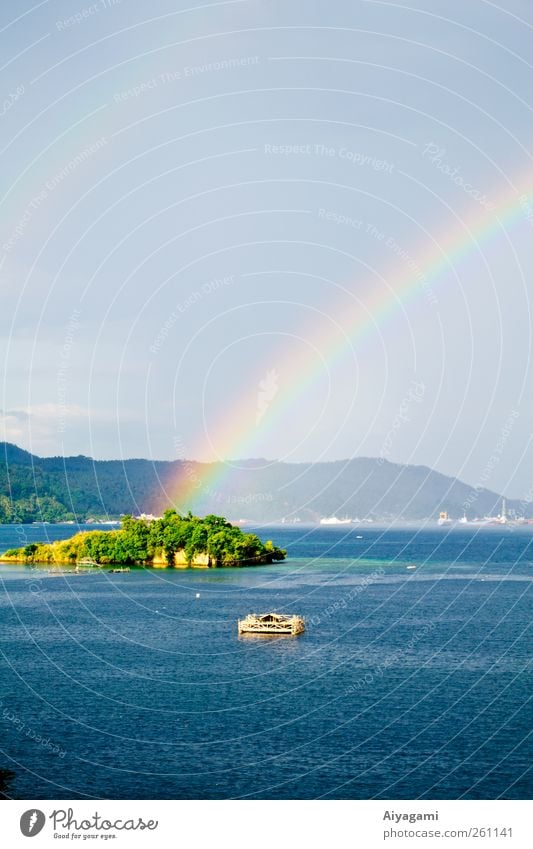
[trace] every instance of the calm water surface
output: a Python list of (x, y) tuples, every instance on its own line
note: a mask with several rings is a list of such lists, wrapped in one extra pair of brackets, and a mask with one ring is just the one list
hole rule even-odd
[[(48, 576), (45, 570), (0, 566), (0, 769), (12, 771), (3, 792), (15, 798), (526, 798), (531, 796), (531, 678), (529, 674), (533, 532), (527, 529), (397, 530), (285, 526), (258, 531), (289, 550), (286, 563), (249, 569), (152, 571), (139, 569), (126, 574)], [(237, 637), (235, 620), (248, 612), (269, 610), (303, 613), (309, 623), (305, 634), (295, 638)], [(0, 526), (0, 550), (33, 541), (71, 536), (75, 527), (51, 526)]]

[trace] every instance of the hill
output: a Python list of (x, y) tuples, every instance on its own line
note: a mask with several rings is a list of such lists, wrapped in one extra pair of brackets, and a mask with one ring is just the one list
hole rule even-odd
[[(243, 518), (255, 521), (276, 521), (285, 517), (309, 521), (332, 515), (384, 520), (403, 519), (407, 521), (434, 518), (440, 510), (447, 510), (455, 519), (465, 514), (470, 518), (498, 513), (501, 508), (501, 495), (486, 489), (478, 489), (422, 466), (401, 465), (370, 458), (357, 458), (345, 461), (304, 464), (258, 461), (243, 462), (239, 469), (219, 469), (220, 464), (204, 464), (188, 461), (153, 461), (142, 459), (99, 461), (84, 456), (40, 458), (9, 443), (0, 443), (0, 522), (62, 521), (117, 517), (124, 514), (154, 513), (159, 516), (169, 507), (204, 515), (222, 511), (233, 520)], [(176, 496), (173, 504), (171, 493), (191, 492), (190, 479), (204, 480), (206, 473), (209, 480), (222, 480), (215, 489), (212, 485), (194, 490), (194, 505)], [(530, 518), (533, 514), (533, 504), (507, 501), (508, 510)]]

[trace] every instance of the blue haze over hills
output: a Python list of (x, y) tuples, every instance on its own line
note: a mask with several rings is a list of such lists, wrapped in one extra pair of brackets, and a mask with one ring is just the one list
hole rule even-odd
[[(154, 461), (139, 459), (96, 461), (85, 456), (39, 458), (8, 444), (2, 447), (0, 521), (76, 520), (81, 522), (90, 517), (117, 517), (122, 514), (161, 513), (170, 506), (185, 514), (190, 509), (200, 515), (215, 513), (237, 520), (242, 518), (259, 522), (289, 520), (313, 522), (331, 516), (390, 521), (436, 520), (440, 511), (447, 510), (454, 519), (495, 516), (503, 510), (502, 496), (483, 488), (477, 489), (424, 467), (398, 465), (370, 458), (311, 464), (269, 463), (257, 460), (242, 464), (228, 472), (223, 464), (219, 469), (188, 461)], [(507, 510), (510, 516), (533, 517), (533, 506), (530, 501), (508, 501)], [(190, 479), (204, 481), (203, 485), (191, 488)]]

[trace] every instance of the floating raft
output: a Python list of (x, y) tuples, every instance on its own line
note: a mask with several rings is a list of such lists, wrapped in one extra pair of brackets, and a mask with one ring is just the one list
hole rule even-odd
[(305, 629), (305, 622), (303, 617), (295, 615), (287, 615), (270, 612), (262, 614), (249, 614), (243, 619), (238, 621), (238, 634), (248, 633), (259, 634), (289, 634), (294, 635), (302, 633)]

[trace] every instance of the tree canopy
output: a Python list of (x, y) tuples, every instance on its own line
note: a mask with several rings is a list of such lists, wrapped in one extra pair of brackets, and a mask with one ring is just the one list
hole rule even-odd
[(206, 565), (214, 567), (248, 565), (267, 563), (284, 559), (287, 552), (275, 546), (270, 540), (264, 542), (254, 533), (245, 533), (222, 517), (210, 514), (202, 519), (190, 513), (184, 516), (169, 508), (160, 519), (146, 520), (125, 516), (120, 530), (80, 532), (69, 539), (46, 544), (35, 544), (6, 552), (2, 558), (19, 561), (41, 563), (66, 562), (75, 563), (87, 558), (102, 564), (132, 564), (153, 565), (155, 559), (173, 567), (178, 553), (188, 566), (193, 564), (200, 555), (207, 555)]

